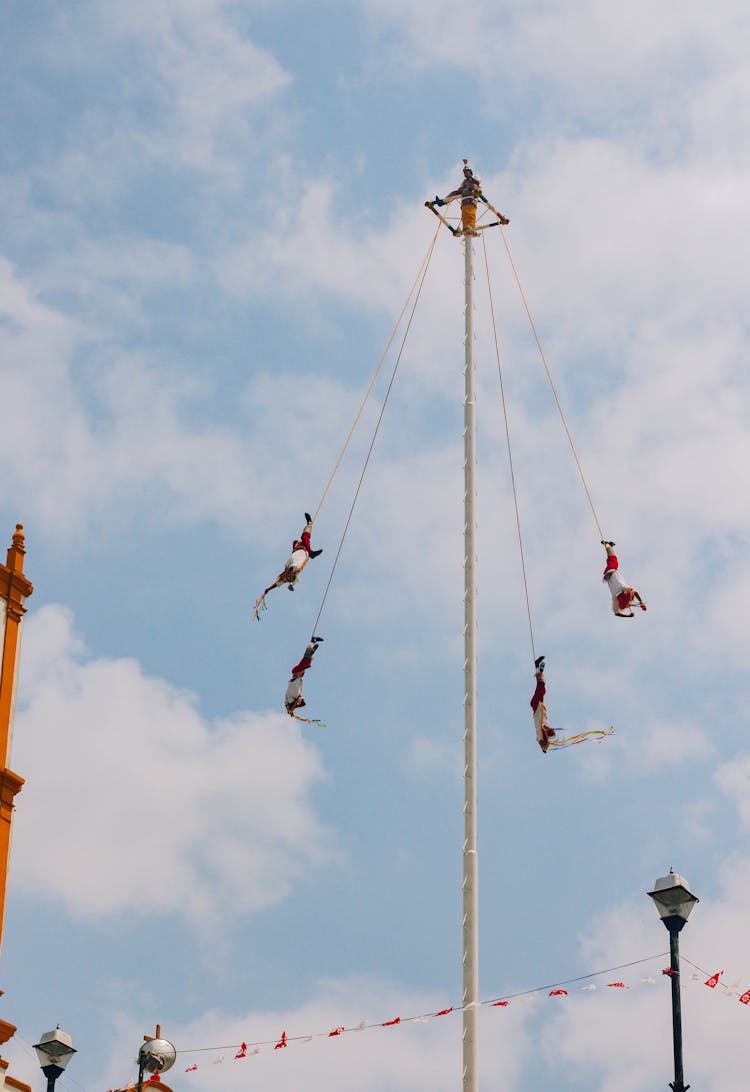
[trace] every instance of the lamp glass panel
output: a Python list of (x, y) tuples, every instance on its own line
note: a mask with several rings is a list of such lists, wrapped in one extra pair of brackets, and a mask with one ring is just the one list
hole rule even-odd
[(673, 883), (672, 876), (663, 878), (656, 881), (655, 890), (649, 892), (662, 918), (676, 915), (686, 920), (692, 908), (698, 900), (681, 881), (683, 879), (675, 874)]

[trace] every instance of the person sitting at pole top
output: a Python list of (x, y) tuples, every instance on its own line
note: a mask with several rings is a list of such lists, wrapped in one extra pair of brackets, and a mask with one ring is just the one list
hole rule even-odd
[(290, 716), (294, 716), (295, 710), (305, 707), (306, 702), (302, 695), (302, 686), (304, 673), (311, 667), (313, 657), (323, 637), (313, 636), (298, 664), (291, 669), (291, 676), (285, 694), (284, 700), (286, 711)]
[(543, 752), (547, 752), (551, 740), (556, 737), (556, 733), (549, 723), (546, 706), (544, 702), (546, 691), (546, 685), (544, 680), (545, 658), (542, 654), (535, 661), (535, 669), (536, 687), (530, 702), (532, 708), (537, 740)]
[(632, 606), (636, 600), (641, 610), (645, 611), (647, 607), (638, 592), (633, 588), (627, 585), (619, 569), (619, 562), (614, 550), (615, 542), (603, 540), (601, 544), (606, 548), (607, 560), (602, 579), (608, 584), (612, 600), (612, 609), (616, 617), (634, 618)]
[[(443, 200), (436, 196), (434, 204), (440, 206), (444, 205), (453, 198), (461, 197), (462, 230), (468, 234), (476, 234), (476, 219), (477, 199), (482, 197), (481, 180), (475, 176), (466, 159), (463, 159), (464, 165), (463, 170), (464, 178), (460, 186), (452, 191)], [(504, 216), (499, 214), (499, 222), (507, 226), (509, 220)]]
[(299, 539), (295, 539), (292, 544), (292, 552), (285, 565), (284, 569), (270, 586), (264, 590), (263, 597), (275, 588), (286, 584), (291, 592), (293, 591), (301, 572), (310, 558), (316, 558), (322, 553), (322, 549), (312, 550), (311, 542), (312, 519), (309, 513), (305, 513), (306, 524)]

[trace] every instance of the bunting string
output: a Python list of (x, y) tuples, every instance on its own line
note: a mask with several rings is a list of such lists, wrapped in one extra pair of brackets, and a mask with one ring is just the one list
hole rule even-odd
[[(593, 979), (614, 976), (619, 972), (669, 957), (668, 951), (576, 977), (464, 1005), (452, 1005), (413, 1016), (394, 1016), (388, 1019), (369, 1022), (364, 1020), (352, 1025), (340, 1024), (331, 1029), (305, 1034), (289, 1035), (286, 1030), (273, 1039), (220, 1046), (188, 1048), (176, 1052), (180, 1055), (216, 1053), (211, 1065), (224, 1061), (225, 1052), (233, 1051), (235, 1060), (248, 1058), (270, 1048), (274, 1051), (286, 1049), (292, 1044), (305, 1044), (317, 1039), (339, 1038), (343, 1035), (378, 1028), (391, 1028), (413, 1023), (426, 1023), (433, 1019), (463, 1012), (468, 1008), (506, 1008), (517, 1002), (532, 1001), (539, 997), (561, 999), (570, 997), (571, 993), (601, 990), (621, 992), (637, 987), (656, 985), (657, 979), (653, 974), (645, 974), (632, 983), (621, 977), (612, 977), (611, 981), (596, 983)], [(722, 981), (725, 971), (708, 972), (681, 955), (681, 963), (693, 968), (688, 981), (736, 998), (742, 1004), (750, 1008), (750, 987), (742, 992), (739, 978), (730, 984)], [(659, 976), (670, 977), (676, 973), (668, 966), (660, 969)], [(198, 1070), (199, 1062), (193, 1062), (183, 1071), (189, 1074)]]
[[(461, 1012), (468, 1008), (508, 1008), (514, 1003), (531, 1002), (540, 997), (555, 999), (569, 998), (574, 992), (589, 993), (597, 990), (628, 991), (634, 987), (653, 986), (658, 980), (651, 974), (642, 975), (632, 984), (619, 977), (599, 985), (591, 980), (669, 957), (668, 951), (573, 978), (511, 993), (499, 997), (462, 1005), (449, 1006), (415, 1016), (396, 1016), (387, 1020), (368, 1022), (363, 1020), (352, 1026), (338, 1025), (332, 1029), (303, 1035), (289, 1036), (285, 1030), (278, 1037), (268, 1040), (218, 1046), (187, 1048), (175, 1051), (179, 1055), (216, 1054), (209, 1064), (216, 1065), (225, 1063), (228, 1051), (235, 1061), (258, 1055), (266, 1048), (272, 1048), (274, 1052), (287, 1048), (292, 1043), (307, 1044), (322, 1038), (338, 1038), (343, 1035), (378, 1028), (390, 1028), (413, 1023), (424, 1024), (433, 1019)], [(735, 998), (750, 1011), (750, 988), (742, 989), (740, 978), (730, 982), (721, 981), (725, 974), (723, 969), (710, 973), (681, 954), (680, 962), (693, 969), (682, 989), (688, 988), (688, 984), (700, 985), (728, 998)], [(15, 1039), (32, 1056), (31, 1040), (17, 1033)], [(196, 1073), (203, 1064), (195, 1061), (183, 1068), (186, 1074)], [(671, 977), (676, 973), (668, 966), (660, 969), (659, 976)], [(144, 1086), (159, 1080), (158, 1070), (144, 1082)], [(130, 1080), (123, 1088), (135, 1089), (135, 1080)], [(72, 1081), (84, 1092), (83, 1085)]]

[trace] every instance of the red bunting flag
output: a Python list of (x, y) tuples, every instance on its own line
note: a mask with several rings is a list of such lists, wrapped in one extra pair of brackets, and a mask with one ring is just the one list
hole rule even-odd
[(447, 1015), (453, 1011), (453, 1006), (441, 1010), (433, 1014), (435, 1017)]
[(630, 988), (620, 981), (609, 983), (606, 985), (611, 988), (625, 989)]
[(197, 1064), (194, 1064), (185, 1069), (186, 1074), (187, 1073), (192, 1072), (197, 1070), (198, 1068)]
[(243, 1041), (239, 1049), (235, 1055), (235, 1060), (245, 1058), (247, 1055), (247, 1044)]
[(492, 1004), (491, 1007), (506, 1007), (510, 1004), (508, 1000), (501, 1000)]
[(739, 1001), (743, 1004), (747, 1005), (750, 1004), (750, 988), (740, 996)]
[(725, 972), (722, 970), (709, 977), (704, 984), (708, 987), (714, 989), (717, 985), (720, 977)]
[(332, 1037), (339, 1036), (345, 1031), (345, 1026), (340, 1026), (330, 1031), (328, 1037)]
[(381, 1024), (382, 1027), (391, 1026), (395, 1025), (400, 1024), (401, 1020), (400, 1016), (395, 1018), (395, 1019), (385, 1022)]
[(549, 997), (558, 996), (568, 996), (568, 991), (564, 989), (560, 988), (561, 989), (555, 989), (549, 992)]
[(274, 1046), (274, 1050), (276, 1050), (287, 1047), (287, 1036), (285, 1031), (283, 1031), (279, 1040)]
[(661, 973), (667, 976), (676, 976), (679, 972), (675, 970), (671, 968), (664, 968)]

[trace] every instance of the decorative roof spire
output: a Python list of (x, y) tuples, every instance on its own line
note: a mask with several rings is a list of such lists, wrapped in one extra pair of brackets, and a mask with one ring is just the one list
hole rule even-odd
[(11, 572), (23, 573), (23, 561), (25, 553), (25, 537), (23, 529), (23, 524), (17, 522), (15, 532), (12, 537), (12, 545), (8, 548), (6, 566)]

